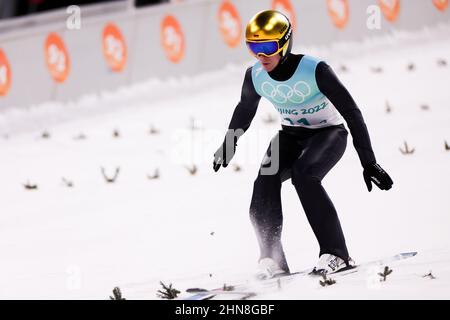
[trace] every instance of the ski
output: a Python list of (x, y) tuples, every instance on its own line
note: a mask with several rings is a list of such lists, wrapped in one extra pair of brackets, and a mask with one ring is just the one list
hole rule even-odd
[[(186, 292), (193, 294), (183, 300), (208, 300), (212, 299), (227, 300), (245, 300), (257, 296), (258, 292), (265, 292), (282, 286), (280, 285), (302, 276), (320, 277), (320, 274), (311, 274), (312, 268), (311, 268), (288, 274), (280, 275), (274, 278), (263, 280), (249, 280), (244, 283), (237, 284), (229, 287), (223, 287), (209, 290), (201, 288), (195, 288), (187, 289)], [(369, 268), (375, 266), (380, 266), (385, 264), (410, 258), (416, 256), (418, 252), (412, 251), (414, 252), (404, 252), (388, 257), (358, 264), (352, 268), (329, 274), (330, 277), (341, 277), (368, 269)]]
[(215, 299), (219, 298), (221, 300), (246, 300), (250, 298), (254, 297), (258, 294), (256, 292), (252, 292), (238, 291), (232, 290), (234, 291), (219, 289), (207, 290), (203, 289), (196, 292), (192, 289), (188, 289), (187, 292), (190, 293), (194, 293), (193, 295), (188, 297), (182, 300), (209, 300), (215, 298)]

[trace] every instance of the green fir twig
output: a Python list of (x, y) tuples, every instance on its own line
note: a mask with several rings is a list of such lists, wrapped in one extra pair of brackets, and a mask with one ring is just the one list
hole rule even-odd
[(278, 280), (277, 278), (277, 287), (280, 291), (282, 288), (281, 281), (280, 277)]
[(235, 289), (235, 287), (233, 286), (229, 286), (225, 284), (224, 283), (222, 290), (225, 291), (234, 291)]
[(109, 296), (110, 300), (126, 300), (126, 299), (122, 297), (122, 295), (121, 291), (119, 287), (115, 287), (113, 290), (113, 296)]
[(388, 267), (389, 266), (385, 266), (384, 271), (377, 274), (382, 278), (381, 281), (385, 282), (387, 278), (388, 275), (392, 274), (393, 270)]
[(158, 290), (157, 295), (159, 297), (163, 299), (166, 299), (171, 300), (177, 298), (180, 293), (180, 291), (172, 287), (172, 283), (168, 286), (166, 286), (161, 280), (160, 282), (161, 287), (162, 285), (162, 290)]
[(191, 176), (193, 176), (197, 174), (198, 168), (194, 163), (192, 166), (185, 166), (186, 170), (187, 169)]
[(36, 190), (38, 189), (38, 185), (36, 184), (32, 184), (29, 182), (27, 182), (27, 183), (23, 185), (26, 190)]
[(336, 284), (336, 281), (333, 279), (329, 278), (328, 279), (326, 274), (322, 274), (323, 282), (321, 279), (319, 282), (322, 287), (329, 286)]
[(423, 278), (429, 278), (433, 280), (437, 278), (432, 274), (432, 271), (428, 272), (430, 273), (424, 275)]
[(407, 143), (408, 142), (404, 141), (404, 149), (400, 148), (399, 149), (403, 155), (412, 155), (414, 153), (415, 149), (416, 148), (410, 148)]

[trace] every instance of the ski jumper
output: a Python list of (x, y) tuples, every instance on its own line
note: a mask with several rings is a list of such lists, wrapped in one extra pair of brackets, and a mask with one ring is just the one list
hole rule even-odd
[[(321, 181), (340, 159), (346, 148), (348, 133), (343, 123), (345, 119), (353, 138), (353, 142), (362, 165), (376, 162), (369, 136), (362, 114), (351, 96), (326, 63), (309, 56), (289, 54), (286, 60), (269, 73), (264, 70), (259, 62), (247, 70), (242, 88), (241, 99), (235, 109), (228, 129), (247, 131), (255, 114), (261, 97), (268, 99), (274, 106), (280, 115), (282, 128), (271, 141), (255, 180), (250, 207), (250, 217), (256, 233), (260, 249), (260, 259), (269, 257), (275, 260), (284, 270), (289, 271), (281, 241), (283, 219), (281, 201), (281, 186), (284, 181), (290, 179), (296, 190), (308, 220), (320, 246), (319, 255), (326, 253), (333, 254), (347, 261), (349, 256), (344, 236), (336, 210)], [(271, 174), (265, 173), (263, 169), (272, 166), (274, 158), (271, 152), (274, 142), (278, 146), (277, 171)]]

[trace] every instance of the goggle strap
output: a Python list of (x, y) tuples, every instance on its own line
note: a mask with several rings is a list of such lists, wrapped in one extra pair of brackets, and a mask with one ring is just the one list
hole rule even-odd
[(285, 35), (278, 41), (278, 48), (280, 49), (290, 40), (292, 33), (292, 26), (289, 26), (289, 28)]

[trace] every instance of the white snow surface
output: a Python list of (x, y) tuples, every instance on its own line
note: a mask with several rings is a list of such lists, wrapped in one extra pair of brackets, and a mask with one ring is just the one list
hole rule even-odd
[[(229, 65), (216, 72), (165, 81), (153, 80), (109, 93), (87, 96), (70, 103), (49, 103), (24, 109), (7, 109), (0, 112), (0, 299), (107, 299), (117, 285), (127, 299), (154, 299), (162, 281), (182, 291), (190, 287), (212, 288), (250, 278), (256, 269), (259, 251), (248, 213), (253, 184), (261, 160), (271, 138), (280, 128), (279, 120), (269, 125), (263, 121), (269, 114), (277, 116), (274, 108), (263, 100), (251, 127), (240, 141), (233, 163), (241, 165), (241, 171), (235, 171), (233, 165), (214, 174), (212, 167), (213, 154), (220, 144), (239, 97), (244, 74), (249, 62), (242, 65)], [(323, 182), (338, 211), (351, 255), (358, 263), (406, 251), (419, 251), (416, 257), (389, 265), (394, 271), (385, 282), (372, 281), (374, 276), (362, 272), (339, 278), (334, 286), (322, 288), (316, 278), (302, 277), (273, 292), (255, 297), (259, 299), (450, 299), (450, 152), (444, 149), (444, 140), (450, 142), (450, 66), (439, 66), (437, 59), (450, 59), (450, 25), (441, 26), (412, 33), (397, 32), (389, 36), (375, 37), (361, 43), (341, 43), (326, 47), (296, 48), (298, 52), (319, 56), (331, 65), (352, 94), (363, 112), (377, 159), (394, 180), (393, 189), (387, 192), (376, 189), (369, 193), (363, 181), (362, 169), (350, 137), (345, 155)], [(288, 181), (283, 184), (282, 194), (284, 218), (283, 241), (290, 268), (300, 270), (313, 266), (318, 258), (318, 244), (310, 228), (292, 184)], [(107, 184), (101, 173), (102, 166), (110, 176), (118, 166), (120, 171), (116, 183)], [(410, 156), (399, 152), (405, 141), (416, 151)], [(185, 167), (194, 164), (199, 170), (191, 176)], [(38, 185), (38, 190), (25, 190), (26, 182)], [(148, 134), (151, 124), (161, 131), (155, 135)], [(160, 179), (148, 180), (157, 168), (160, 173)], [(62, 182), (63, 177), (75, 184), (71, 189)], [(382, 67), (382, 73), (371, 72), (374, 67)], [(45, 130), (50, 136), (47, 140), (40, 137)], [(113, 138), (114, 129), (120, 132), (120, 138)], [(385, 112), (387, 100), (393, 111)], [(431, 271), (436, 278), (422, 277)], [(407, 67), (411, 62), (416, 67), (412, 72)], [(83, 133), (87, 139), (73, 139)]]

